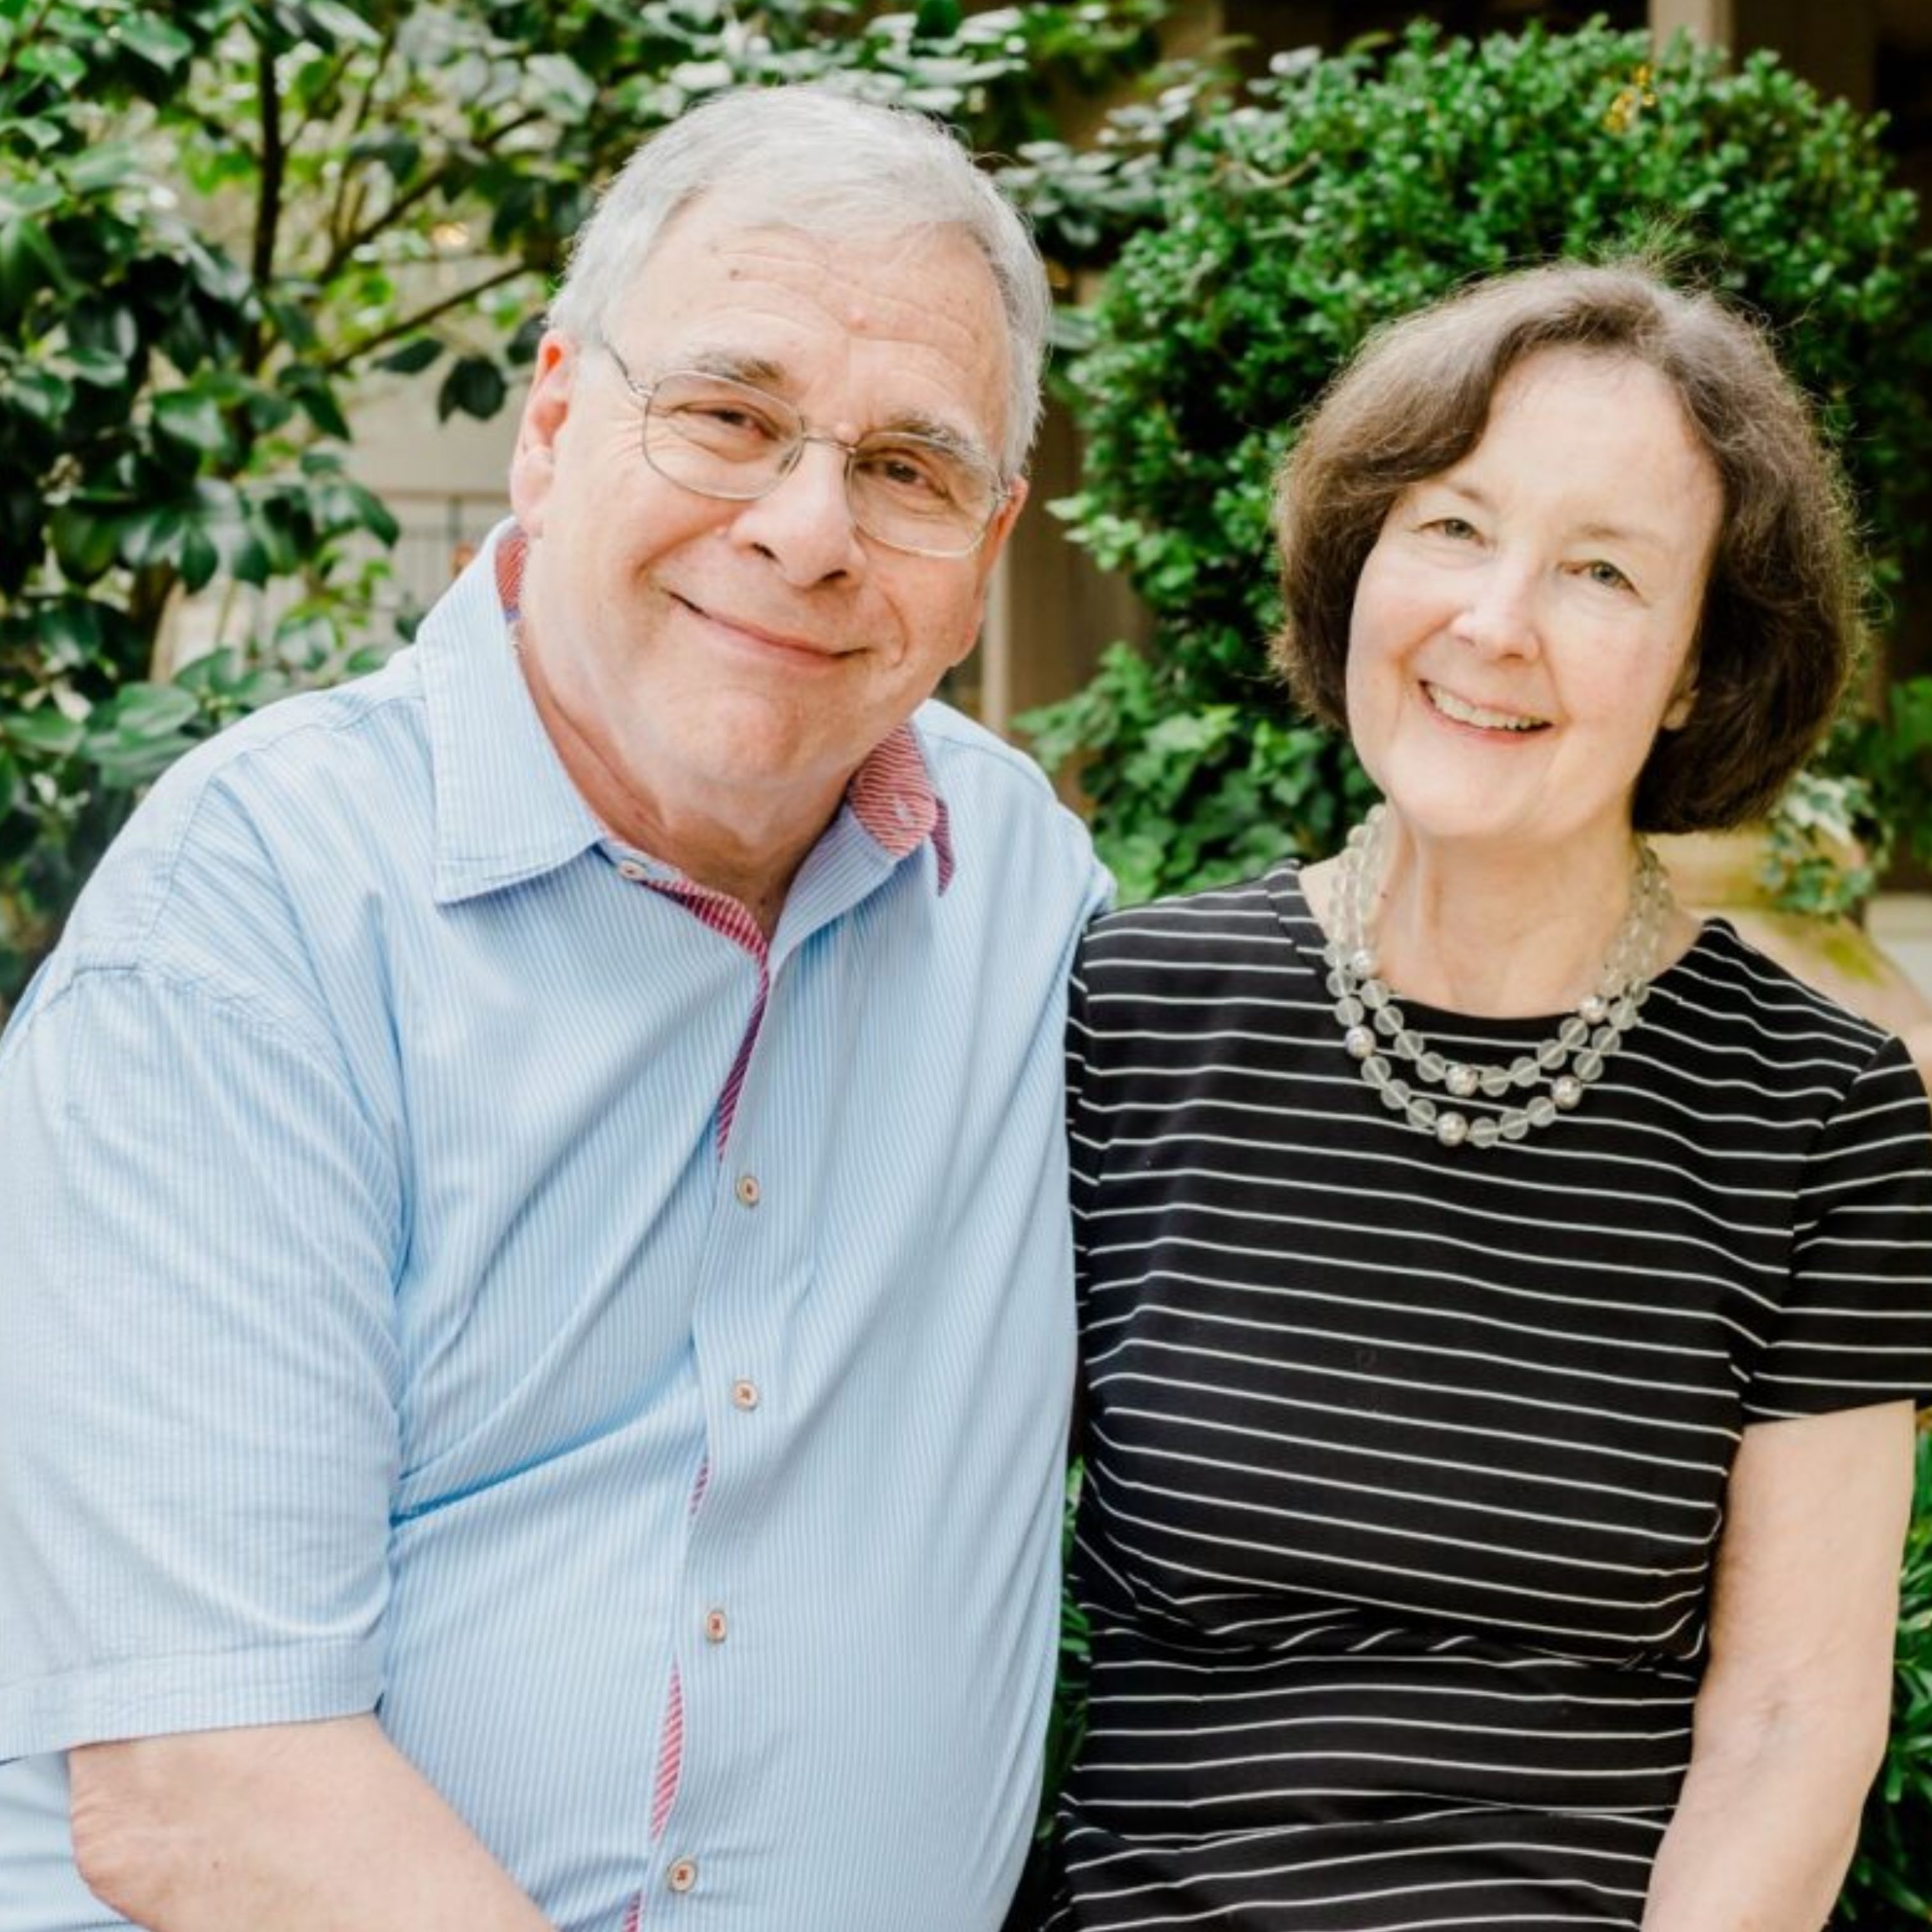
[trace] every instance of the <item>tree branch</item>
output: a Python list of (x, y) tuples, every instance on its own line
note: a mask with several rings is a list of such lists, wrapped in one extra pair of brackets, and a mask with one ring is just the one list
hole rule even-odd
[(527, 264), (519, 262), (502, 268), (458, 292), (433, 302), (338, 352), (322, 366), (329, 376), (340, 374), (377, 349), (393, 340), (418, 332), (440, 316), (460, 308), (492, 290), (534, 271)]
[[(274, 52), (265, 38), (256, 44), (256, 77), (262, 125), (260, 172), (251, 255), (251, 273), (259, 301), (266, 303), (273, 280), (286, 157), (283, 137)], [(259, 316), (250, 326), (244, 352), (245, 367), (251, 371), (259, 367), (266, 348), (264, 320)]]
[[(386, 204), (382, 209), (346, 235), (338, 236), (317, 278), (326, 284), (339, 272), (356, 250), (443, 185), (454, 169), (453, 158), (446, 158), (408, 190)], [(532, 109), (513, 118), (476, 139), (472, 146), (476, 152), (486, 152), (512, 133), (542, 118), (541, 110)]]

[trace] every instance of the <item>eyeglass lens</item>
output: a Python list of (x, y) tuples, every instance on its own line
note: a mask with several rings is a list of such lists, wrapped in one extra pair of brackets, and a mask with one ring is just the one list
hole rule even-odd
[[(644, 454), (668, 479), (703, 494), (734, 500), (754, 500), (774, 488), (795, 464), (808, 437), (801, 417), (783, 398), (726, 378), (680, 371), (662, 377), (649, 392), (643, 428)], [(917, 435), (882, 434), (866, 437), (848, 453), (845, 485), (853, 520), (862, 531), (887, 545), (933, 554), (962, 554), (977, 545), (1001, 499), (998, 479), (970, 454)]]

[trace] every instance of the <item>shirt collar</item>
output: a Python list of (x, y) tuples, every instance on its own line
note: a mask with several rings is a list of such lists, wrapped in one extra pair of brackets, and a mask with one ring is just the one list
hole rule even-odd
[[(514, 646), (527, 540), (513, 522), (499, 527), (424, 620), (418, 638), (436, 796), (436, 893), (439, 904), (458, 902), (541, 876), (604, 840), (606, 833), (569, 778), (532, 704)], [(870, 753), (848, 783), (845, 799), (858, 825), (890, 860), (901, 860), (929, 841), (934, 851), (936, 891), (944, 893), (956, 869), (949, 818), (915, 726), (902, 723)]]

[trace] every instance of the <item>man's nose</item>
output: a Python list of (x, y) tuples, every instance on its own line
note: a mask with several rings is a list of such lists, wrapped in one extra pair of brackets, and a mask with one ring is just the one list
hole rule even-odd
[(788, 583), (802, 586), (862, 570), (866, 554), (850, 506), (847, 488), (847, 453), (844, 446), (827, 436), (807, 436), (792, 466), (768, 493), (743, 506), (734, 521), (734, 536), (771, 556)]

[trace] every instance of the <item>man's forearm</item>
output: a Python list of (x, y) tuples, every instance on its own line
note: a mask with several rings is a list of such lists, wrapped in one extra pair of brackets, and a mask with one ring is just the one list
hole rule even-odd
[(87, 1747), (70, 1753), (75, 1854), (82, 1875), (106, 1904), (153, 1932), (547, 1932), (548, 1922), (447, 1803), (388, 1742), (372, 1717), (202, 1733)]

